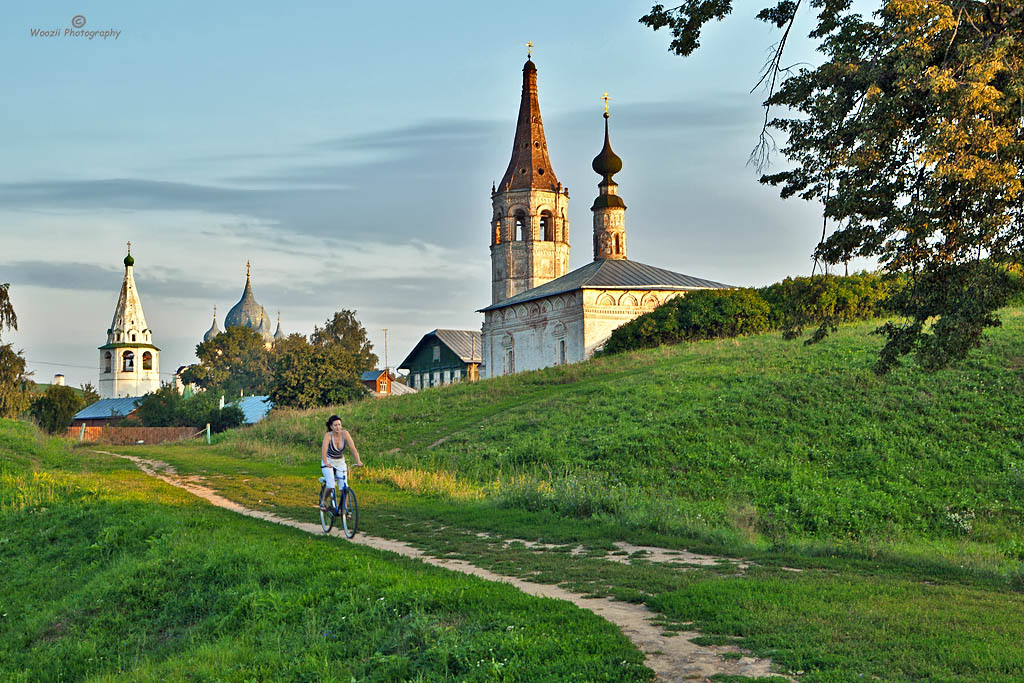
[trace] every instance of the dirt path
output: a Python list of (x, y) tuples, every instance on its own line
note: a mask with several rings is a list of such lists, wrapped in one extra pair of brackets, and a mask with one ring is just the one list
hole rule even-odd
[[(646, 665), (656, 672), (660, 681), (682, 681), (707, 680), (715, 674), (757, 677), (772, 676), (770, 660), (743, 656), (737, 659), (724, 659), (723, 655), (742, 653), (738, 648), (727, 646), (699, 646), (690, 641), (702, 634), (689, 630), (666, 637), (662, 628), (652, 623), (658, 616), (643, 605), (615, 601), (607, 598), (587, 598), (554, 585), (540, 584), (494, 573), (461, 560), (437, 558), (403, 542), (359, 534), (351, 542), (417, 559), (431, 565), (493, 581), (507, 583), (530, 595), (565, 600), (592, 612), (613, 623), (644, 653)], [(263, 511), (252, 510), (227, 499), (199, 483), (197, 477), (180, 477), (168, 463), (104, 451), (95, 452), (131, 460), (145, 473), (174, 486), (182, 488), (214, 505), (248, 516), (292, 527), (317, 535), (323, 534), (319, 524), (300, 522)], [(718, 558), (701, 557), (713, 561)], [(691, 561), (698, 556), (685, 558)]]

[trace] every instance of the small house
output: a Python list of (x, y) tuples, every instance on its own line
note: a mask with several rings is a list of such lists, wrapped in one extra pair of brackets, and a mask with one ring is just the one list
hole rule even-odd
[(81, 426), (100, 427), (110, 425), (114, 425), (135, 412), (142, 401), (144, 397), (124, 397), (120, 398), (107, 398), (101, 399), (84, 408), (74, 415), (72, 419), (72, 426)]
[(479, 377), (479, 369), (481, 354), (481, 332), (471, 330), (437, 329), (425, 335), (397, 368), (408, 370), (408, 384), (415, 389), (445, 385), (465, 380), (476, 381)]

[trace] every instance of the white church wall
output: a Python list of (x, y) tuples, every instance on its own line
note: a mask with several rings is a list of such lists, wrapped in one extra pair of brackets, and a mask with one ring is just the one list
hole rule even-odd
[[(486, 312), (483, 327), (483, 377), (491, 377), (586, 360), (605, 343), (615, 329), (674, 297), (685, 295), (685, 291), (587, 289)], [(561, 351), (564, 340), (564, 361)]]
[[(537, 369), (559, 364), (577, 362), (584, 359), (584, 329), (582, 303), (578, 295), (570, 293), (528, 302), (524, 304), (486, 312), (483, 330), (484, 354), (482, 376), (491, 377)], [(564, 341), (564, 361), (562, 351)]]

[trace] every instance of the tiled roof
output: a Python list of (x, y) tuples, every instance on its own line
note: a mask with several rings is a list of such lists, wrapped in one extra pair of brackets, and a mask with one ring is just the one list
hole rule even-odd
[(435, 338), (445, 345), (465, 363), (481, 363), (481, 332), (472, 330), (437, 329), (426, 334), (417, 344), (397, 368), (408, 368), (411, 361), (421, 347)]
[(618, 289), (663, 290), (730, 289), (734, 286), (686, 275), (625, 259), (608, 259), (591, 262), (561, 277), (479, 310), (483, 312), (585, 288), (596, 289)]
[(73, 420), (102, 419), (128, 415), (135, 410), (142, 401), (144, 397), (129, 397), (127, 398), (111, 398), (101, 399), (84, 408), (74, 415)]

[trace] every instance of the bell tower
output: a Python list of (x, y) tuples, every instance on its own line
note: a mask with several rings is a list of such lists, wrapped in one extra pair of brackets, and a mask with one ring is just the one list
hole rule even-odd
[(492, 216), (490, 228), (490, 244), (492, 271), (492, 304), (567, 274), (569, 265), (569, 228), (568, 213), (569, 191), (557, 180), (550, 161), (539, 106), (537, 83), (537, 70), (529, 52), (524, 68), (521, 101), (510, 163), (499, 185), (491, 188)]
[(100, 369), (98, 391), (101, 398), (115, 398), (141, 396), (160, 389), (159, 350), (153, 343), (152, 332), (147, 326), (133, 273), (134, 259), (131, 254), (129, 241), (127, 255), (124, 260), (125, 271), (118, 300), (110, 327), (107, 331), (107, 343), (100, 347)]
[(609, 138), (609, 121), (608, 104), (609, 97), (606, 91), (603, 97), (605, 104), (605, 130), (604, 145), (601, 151), (593, 160), (591, 168), (603, 178), (598, 186), (599, 192), (591, 208), (593, 215), (593, 238), (594, 260), (626, 260), (625, 203), (618, 194), (618, 185), (611, 177), (622, 169), (622, 160), (612, 150)]

